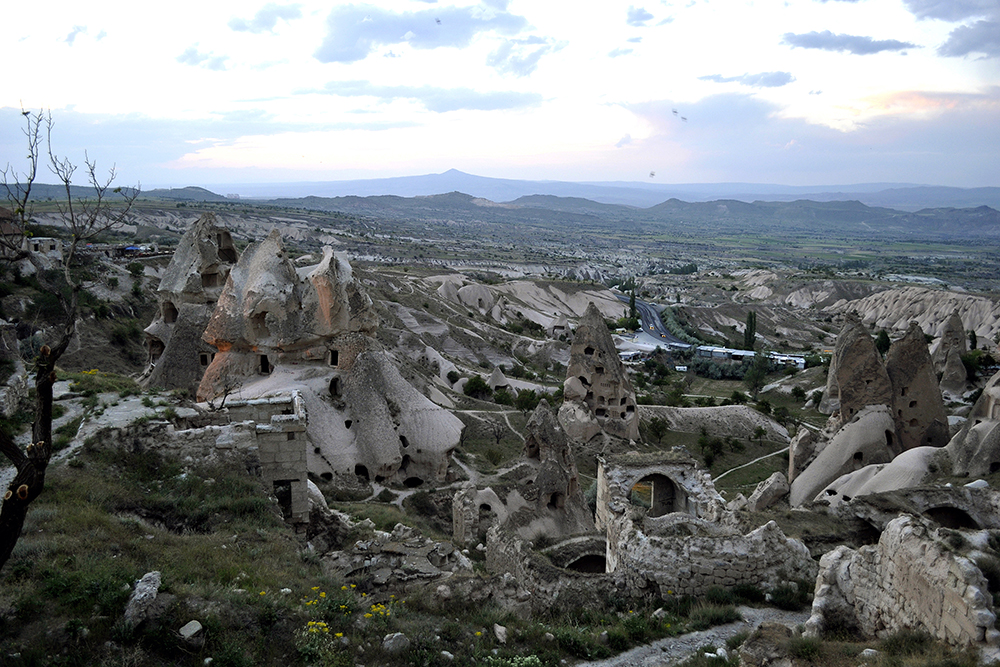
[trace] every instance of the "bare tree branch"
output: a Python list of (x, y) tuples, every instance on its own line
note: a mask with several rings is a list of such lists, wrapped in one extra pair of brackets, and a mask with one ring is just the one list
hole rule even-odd
[[(75, 333), (81, 283), (73, 279), (70, 268), (80, 244), (125, 221), (139, 193), (139, 187), (129, 189), (113, 188), (116, 173), (113, 167), (103, 181), (98, 175), (96, 163), (85, 156), (84, 162), (89, 187), (94, 193), (89, 197), (73, 199), (72, 182), (77, 166), (66, 157), (57, 157), (52, 148), (53, 120), (51, 114), (25, 112), (29, 167), (21, 176), (10, 165), (2, 171), (3, 184), (16, 215), (22, 238), (30, 215), (30, 191), (37, 174), (41, 128), (45, 124), (49, 167), (65, 190), (67, 200), (58, 203), (58, 209), (71, 238), (68, 248), (64, 248), (63, 278), (70, 289), (68, 298), (54, 285), (46, 285), (63, 303), (65, 318), (55, 334), (58, 338), (53, 346), (43, 345), (35, 362), (35, 416), (32, 431), (32, 442), (23, 453), (9, 436), (0, 433), (0, 452), (10, 460), (18, 472), (4, 494), (0, 511), (0, 569), (5, 564), (20, 536), (29, 505), (43, 490), (45, 473), (52, 454), (52, 414), (53, 386), (56, 380), (56, 363), (66, 350)], [(113, 195), (122, 195), (120, 202), (112, 202)]]

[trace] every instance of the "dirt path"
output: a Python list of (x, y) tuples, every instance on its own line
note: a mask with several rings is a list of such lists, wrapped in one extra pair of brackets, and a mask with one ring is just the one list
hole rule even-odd
[(716, 482), (731, 472), (750, 466), (760, 461), (783, 453), (789, 451), (789, 446), (776, 451), (762, 456), (748, 462), (725, 471), (713, 479), (713, 482)]
[(804, 623), (809, 617), (809, 611), (793, 612), (783, 611), (772, 608), (761, 608), (739, 607), (739, 611), (745, 620), (662, 640), (636, 648), (609, 659), (584, 663), (577, 663), (577, 667), (664, 667), (676, 665), (704, 646), (710, 645), (717, 648), (725, 645), (726, 640), (742, 631), (751, 631), (765, 621), (778, 622), (792, 627)]

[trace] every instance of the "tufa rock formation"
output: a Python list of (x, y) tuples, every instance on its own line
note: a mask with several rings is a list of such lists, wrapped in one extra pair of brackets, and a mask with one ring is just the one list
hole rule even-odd
[(1000, 372), (990, 379), (969, 415), (965, 425), (951, 440), (946, 448), (952, 462), (952, 472), (957, 475), (983, 476), (1000, 471), (1000, 426)]
[(890, 380), (879, 354), (869, 333), (855, 313), (848, 313), (843, 327), (838, 337), (828, 376), (828, 381), (820, 410), (828, 414), (839, 409), (843, 423), (850, 422), (863, 407), (870, 405), (890, 405), (892, 394)]
[(149, 366), (141, 381), (144, 387), (154, 386), (168, 389), (185, 388), (193, 394), (217, 351), (215, 347), (202, 338), (228, 276), (237, 259), (237, 253), (229, 232), (217, 224), (214, 214), (204, 213), (185, 233), (164, 273), (157, 291), (159, 310), (157, 318), (145, 329)]
[(892, 449), (894, 423), (888, 407), (884, 405), (874, 405), (863, 408), (851, 423), (844, 425), (816, 457), (814, 461), (791, 482), (790, 502), (793, 507), (813, 500), (828, 485), (841, 476), (873, 463), (887, 463), (893, 458)]
[(886, 356), (886, 368), (892, 388), (892, 409), (897, 437), (892, 448), (895, 454), (914, 448), (926, 446), (939, 447), (946, 445), (950, 437), (947, 417), (932, 362), (923, 332), (916, 323), (912, 322), (903, 338), (893, 343)]
[(602, 431), (621, 438), (636, 439), (639, 434), (635, 394), (619, 357), (610, 333), (600, 312), (594, 304), (590, 303), (575, 332), (564, 384), (564, 402), (559, 412), (559, 420), (571, 438), (585, 443)]
[(941, 375), (940, 386), (942, 392), (952, 397), (958, 397), (962, 395), (968, 386), (967, 373), (961, 358), (968, 350), (966, 332), (960, 315), (956, 309), (948, 319), (933, 357), (935, 369)]
[(294, 388), (300, 392), (308, 415), (308, 472), (330, 480), (335, 475), (356, 475), (379, 482), (398, 482), (413, 487), (430, 480), (443, 483), (448, 475), (449, 455), (459, 442), (462, 421), (426, 398), (402, 377), (394, 360), (371, 335), (379, 322), (371, 301), (356, 282), (346, 258), (326, 248), (319, 264), (295, 270), (285, 253), (276, 230), (262, 241), (249, 246), (230, 274), (203, 338), (219, 350), (199, 385), (198, 396), (203, 400), (225, 395), (240, 387), (243, 395), (264, 396)]
[(204, 340), (220, 352), (206, 371), (198, 390), (199, 399), (213, 398), (231, 390), (234, 382), (260, 374), (267, 375), (278, 363), (316, 361), (337, 365), (336, 352), (329, 343), (337, 335), (353, 332), (372, 333), (379, 322), (371, 301), (353, 280), (350, 266), (343, 255), (334, 255), (332, 249), (325, 247), (323, 260), (317, 266), (301, 269), (303, 276), (301, 280), (285, 253), (279, 233), (275, 230), (265, 239), (248, 247), (227, 279), (215, 311), (204, 333)]

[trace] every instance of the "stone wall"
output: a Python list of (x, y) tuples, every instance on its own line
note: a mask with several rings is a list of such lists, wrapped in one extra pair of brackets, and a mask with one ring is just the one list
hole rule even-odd
[(985, 577), (972, 561), (950, 550), (915, 517), (904, 515), (890, 522), (876, 545), (862, 547), (856, 551), (843, 546), (824, 555), (820, 562), (811, 617), (807, 624), (807, 634), (818, 637), (825, 629), (839, 625), (855, 626), (867, 635), (882, 637), (903, 629), (924, 630), (940, 640), (956, 645), (985, 642), (994, 645), (1000, 644), (1000, 634), (995, 627), (996, 619)]

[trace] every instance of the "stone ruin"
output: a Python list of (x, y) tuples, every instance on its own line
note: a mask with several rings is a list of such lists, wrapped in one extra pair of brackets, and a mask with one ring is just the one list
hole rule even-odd
[(501, 490), (503, 498), (492, 488), (479, 489), (471, 482), (466, 482), (453, 499), (453, 529), (455, 543), (468, 544), (485, 538), (485, 531), (493, 521), (525, 540), (553, 539), (594, 532), (594, 520), (584, 498), (570, 443), (547, 402), (543, 399), (528, 420), (523, 463), (508, 475), (518, 479), (513, 489)]
[[(550, 460), (554, 493), (540, 493), (539, 503), (527, 506), (526, 520), (518, 521), (508, 496), (503, 515), (493, 513), (486, 544), (487, 568), (510, 584), (500, 601), (512, 608), (543, 608), (553, 599), (582, 599), (611, 594), (636, 597), (703, 594), (713, 587), (752, 584), (769, 590), (791, 579), (813, 580), (816, 567), (803, 543), (787, 538), (773, 521), (745, 535), (740, 532), (707, 473), (683, 450), (645, 454), (634, 453), (598, 458), (596, 526), (572, 536), (565, 528), (557, 533), (539, 532), (547, 517), (528, 518), (543, 504), (555, 513), (567, 474), (572, 472), (570, 448), (545, 446), (538, 436), (554, 434), (551, 426), (543, 429), (548, 409), (531, 417), (537, 423), (525, 446), (527, 457), (538, 447), (540, 461)], [(455, 496), (455, 542), (468, 538), (478, 505), (498, 497), (490, 489), (479, 491), (469, 483)], [(535, 478), (542, 487), (543, 474)]]
[(821, 557), (811, 616), (806, 625), (806, 636), (818, 636), (828, 629), (854, 628), (868, 636), (885, 637), (901, 629), (917, 629), (925, 631), (938, 639), (954, 645), (983, 644), (1000, 645), (1000, 632), (995, 628), (996, 619), (986, 579), (974, 562), (946, 545), (939, 529), (933, 530), (915, 517), (903, 515), (891, 521), (882, 534), (877, 545), (860, 547), (857, 551), (842, 545)]
[[(892, 344), (883, 363), (870, 334), (855, 314), (848, 313), (829, 368), (827, 387), (820, 410), (833, 413), (823, 433), (798, 437), (791, 443), (789, 461), (790, 503), (795, 506), (838, 494), (838, 489), (846, 484), (845, 475), (873, 475), (877, 470), (868, 466), (887, 464), (904, 452), (924, 448), (939, 448), (947, 444), (949, 435), (948, 422), (932, 362), (922, 330), (913, 322), (903, 337)], [(862, 484), (855, 483), (853, 488), (858, 491)]]
[(229, 232), (217, 224), (214, 214), (204, 213), (183, 235), (157, 289), (159, 308), (156, 318), (145, 330), (149, 366), (141, 379), (142, 386), (189, 390), (193, 396), (206, 369), (218, 350), (202, 338), (228, 276), (238, 256)]
[[(672, 594), (699, 595), (716, 586), (730, 587), (742, 584), (752, 584), (768, 590), (791, 579), (813, 580), (816, 567), (803, 543), (786, 537), (773, 521), (745, 535), (741, 534), (707, 473), (686, 452), (676, 451), (648, 454), (626, 454), (598, 459), (597, 524), (607, 535), (607, 572), (623, 577), (629, 589), (639, 591), (649, 589), (663, 597)], [(647, 496), (649, 501), (636, 502), (636, 495)]]
[(564, 386), (564, 401), (559, 411), (559, 420), (568, 435), (574, 440), (586, 442), (603, 432), (623, 439), (634, 440), (639, 437), (639, 421), (636, 409), (635, 393), (602, 315), (592, 301), (588, 306), (575, 331)]

